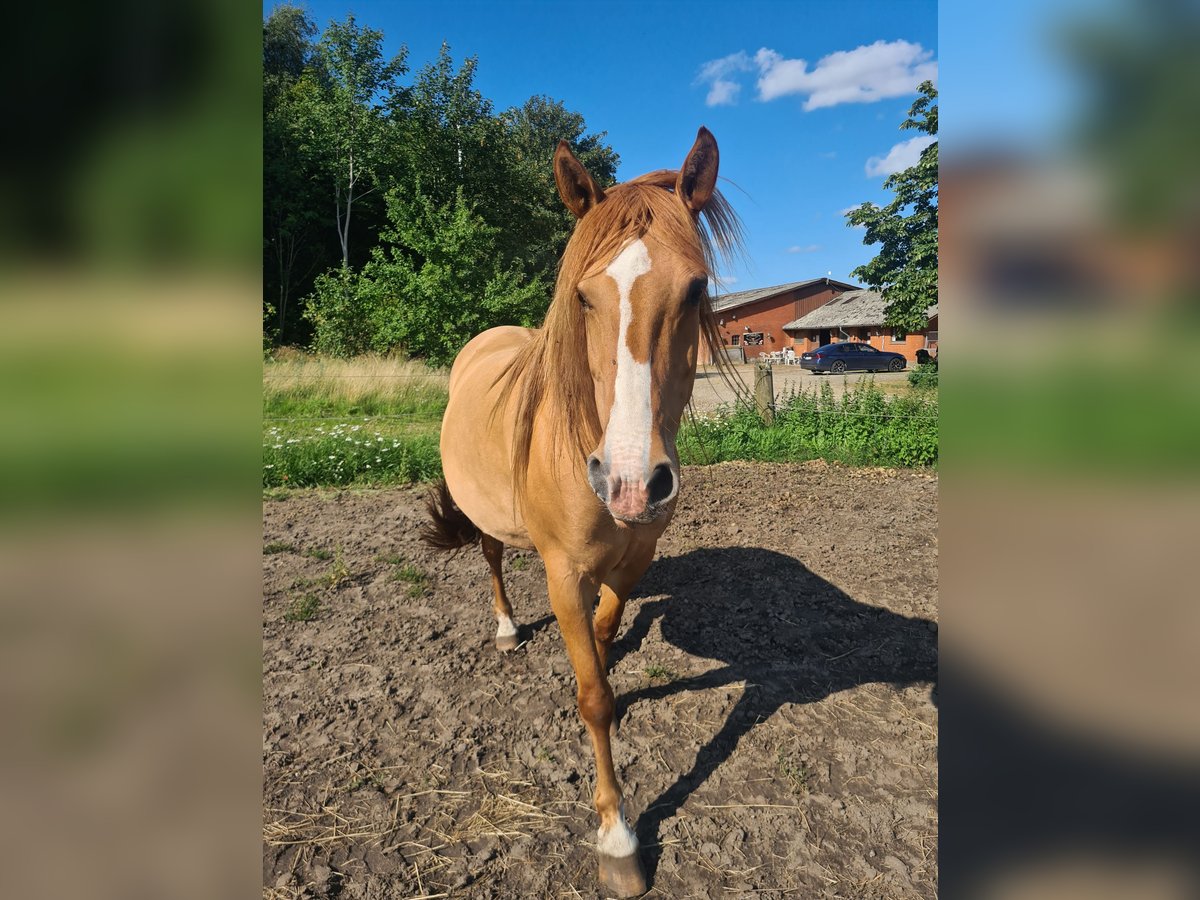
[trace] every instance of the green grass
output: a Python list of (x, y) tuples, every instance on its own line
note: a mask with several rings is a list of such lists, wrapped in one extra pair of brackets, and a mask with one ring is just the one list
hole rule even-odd
[(410, 598), (416, 599), (426, 594), (429, 588), (429, 579), (426, 574), (411, 564), (403, 564), (398, 567), (392, 578), (396, 581), (409, 585), (406, 592)]
[(317, 614), (321, 605), (318, 597), (313, 594), (306, 594), (293, 600), (284, 616), (285, 620), (290, 622), (311, 621)]
[(811, 773), (806, 765), (782, 747), (778, 750), (776, 762), (776, 771), (789, 785), (794, 794), (801, 795), (808, 791)]
[(437, 423), (418, 425), (401, 420), (374, 420), (369, 422), (287, 423), (265, 423), (263, 452), (263, 488), (401, 484), (433, 480), (442, 477)]
[(667, 667), (656, 664), (651, 664), (645, 668), (645, 675), (651, 679), (661, 679), (669, 682), (677, 680), (679, 677), (678, 673)]
[(684, 424), (677, 442), (682, 463), (700, 465), (733, 460), (772, 462), (797, 461), (820, 458), (852, 465), (903, 467), (934, 466), (938, 460), (938, 399), (935, 391), (909, 389), (908, 393), (890, 397), (878, 390), (868, 378), (836, 398), (827, 380), (815, 391), (796, 391), (780, 399), (774, 421), (767, 425), (753, 409), (743, 408)]
[(428, 368), (420, 362), (389, 357), (367, 356), (346, 360), (288, 352), (265, 362), (263, 408), (265, 418), (358, 418), (370, 416), (401, 416), (412, 421), (439, 422), (446, 405), (448, 380), (445, 372)]
[(263, 488), (398, 484), (432, 480), (441, 476), (438, 434), (447, 399), (446, 373), (429, 369), (420, 363), (384, 357), (363, 357), (352, 360), (339, 360), (293, 353), (265, 362), (263, 380)]
[(311, 548), (303, 552), (304, 556), (322, 561), (332, 559), (334, 555), (333, 552), (323, 548)]
[(289, 543), (275, 541), (277, 542), (270, 542), (264, 545), (263, 550), (263, 555), (272, 555), (285, 552), (295, 552), (295, 546)]
[[(264, 378), (263, 488), (266, 499), (279, 498), (281, 489), (299, 487), (380, 486), (429, 481), (442, 477), (438, 430), (446, 399), (446, 377), (417, 363), (370, 357), (342, 362), (303, 355), (266, 363)], [(821, 458), (848, 464), (909, 467), (932, 466), (938, 463), (938, 392), (891, 384), (900, 394), (885, 393), (867, 378), (836, 399), (827, 379), (816, 390), (795, 392), (781, 399), (775, 421), (766, 426), (752, 409), (739, 409), (685, 423), (677, 440), (682, 463), (706, 464), (730, 460), (774, 462)], [(514, 559), (513, 567), (519, 571), (524, 564)]]

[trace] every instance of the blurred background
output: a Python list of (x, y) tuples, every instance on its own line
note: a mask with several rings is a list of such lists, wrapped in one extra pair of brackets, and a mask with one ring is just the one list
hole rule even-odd
[(214, 897), (259, 890), (260, 711), (261, 27), (257, 8), (228, 0), (117, 3), (24, 4), (6, 15), (6, 124), (0, 154), (0, 554), (0, 789), (6, 813), (0, 826), (0, 895), (8, 897)]
[[(0, 712), (4, 712), (0, 892), (2, 896), (211, 896), (258, 890), (260, 822), (261, 9), (230, 1), (28, 5), (9, 13), (8, 124), (0, 174), (0, 432)], [(1197, 577), (1192, 566), (1200, 532), (1200, 9), (1196, 2), (1016, 2), (999, 7), (946, 3), (941, 10), (942, 270), (942, 535), (942, 882), (946, 897), (1192, 897), (1200, 886), (1200, 735)]]
[(1003, 11), (946, 3), (940, 8), (941, 174), (940, 306), (947, 377), (942, 386), (941, 571), (941, 885), (946, 897), (1186, 897), (1200, 890), (1200, 829), (1192, 812), (1200, 798), (1200, 714), (1196, 702), (1200, 600), (1193, 560), (1200, 523), (1200, 116), (1200, 3), (1168, 1), (1060, 2), (1004, 4)]

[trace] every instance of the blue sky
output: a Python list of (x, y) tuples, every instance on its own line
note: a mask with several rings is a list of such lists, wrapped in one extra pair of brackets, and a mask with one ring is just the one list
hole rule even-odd
[(405, 43), (413, 70), (434, 58), (443, 40), (449, 43), (456, 62), (474, 54), (480, 61), (475, 85), (501, 110), (546, 93), (583, 114), (591, 132), (603, 131), (621, 158), (618, 180), (681, 164), (700, 124), (711, 128), (721, 149), (723, 188), (744, 222), (748, 258), (722, 273), (728, 290), (740, 290), (827, 275), (847, 281), (851, 270), (875, 254), (861, 243), (862, 232), (845, 226), (842, 211), (863, 201), (888, 202), (882, 184), (889, 161), (914, 160), (918, 148), (893, 149), (914, 135), (898, 129), (915, 95), (915, 83), (937, 69), (937, 5), (927, 0), (880, 2), (618, 2), (359, 2), (315, 0), (304, 4), (319, 28), (353, 11), (359, 23), (383, 31), (389, 55)]

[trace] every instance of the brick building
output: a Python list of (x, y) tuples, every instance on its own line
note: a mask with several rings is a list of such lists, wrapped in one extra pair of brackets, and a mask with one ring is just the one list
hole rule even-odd
[[(855, 285), (826, 278), (817, 278), (780, 285), (727, 294), (714, 298), (712, 306), (718, 320), (720, 333), (727, 351), (740, 351), (748, 361), (763, 353), (768, 353), (795, 346), (798, 353), (801, 347), (785, 329), (786, 324), (816, 309), (846, 291), (857, 290)], [(711, 362), (702, 341), (699, 360), (702, 365)]]
[(915, 362), (917, 351), (923, 349), (936, 352), (938, 337), (938, 307), (935, 302), (928, 310), (928, 326), (920, 332), (908, 332), (883, 324), (885, 303), (881, 294), (868, 290), (852, 290), (845, 293), (783, 326), (794, 341), (793, 345), (797, 353), (813, 350), (826, 344), (847, 341), (857, 341), (867, 343), (880, 350), (902, 353), (910, 362)]

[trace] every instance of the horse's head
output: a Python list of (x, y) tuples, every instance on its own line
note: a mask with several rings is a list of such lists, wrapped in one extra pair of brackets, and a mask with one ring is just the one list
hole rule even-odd
[(692, 390), (709, 276), (709, 253), (698, 217), (714, 197), (718, 168), (718, 147), (711, 133), (702, 127), (679, 173), (655, 173), (603, 191), (564, 143), (560, 143), (553, 164), (560, 197), (579, 221), (564, 258), (563, 275), (571, 273), (586, 342), (587, 361), (594, 386), (596, 421), (603, 431), (587, 459), (588, 480), (596, 494), (618, 521), (649, 522), (663, 514), (679, 488), (679, 462), (674, 439)]

